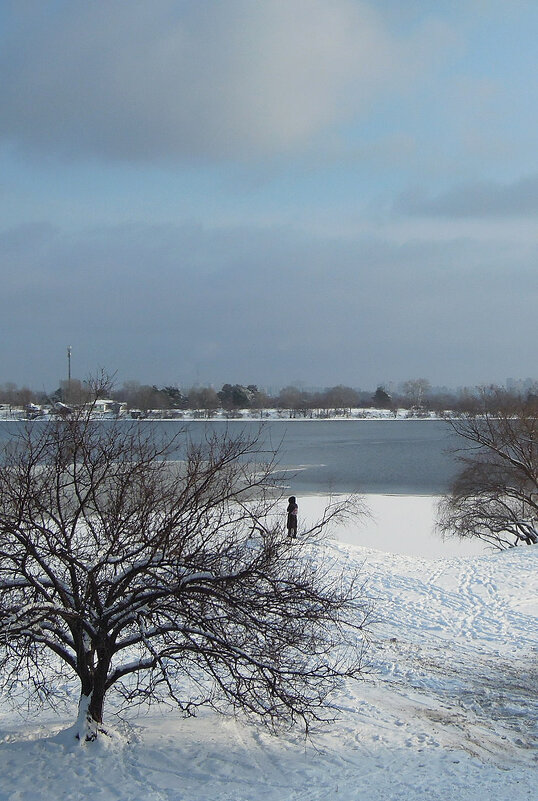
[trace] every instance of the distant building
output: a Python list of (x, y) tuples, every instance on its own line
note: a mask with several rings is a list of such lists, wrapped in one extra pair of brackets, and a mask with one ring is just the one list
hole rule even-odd
[(109, 399), (96, 399), (91, 405), (93, 414), (97, 416), (106, 415), (110, 415), (119, 416), (127, 412), (127, 404), (124, 402), (120, 402)]

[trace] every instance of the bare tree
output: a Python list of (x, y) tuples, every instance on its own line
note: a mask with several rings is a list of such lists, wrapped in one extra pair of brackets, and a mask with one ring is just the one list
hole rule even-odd
[(41, 697), (49, 691), (52, 673), (75, 676), (81, 681), (77, 736), (91, 741), (101, 729), (105, 697), (112, 688), (121, 693), (127, 704), (169, 698), (188, 714), (203, 704), (252, 712), (270, 724), (299, 720), (306, 726), (327, 716), (326, 698), (343, 677), (359, 675), (361, 630), (368, 614), (355, 576), (336, 577), (310, 557), (317, 534), (335, 510), (302, 538), (291, 541), (270, 516), (273, 502), (265, 489), (273, 464), (260, 465), (259, 438), (209, 436), (200, 444), (186, 441), (184, 432), (163, 443), (152, 435), (148, 425), (93, 421), (87, 408), (68, 419), (28, 429), (6, 448), (0, 467), (0, 655), (4, 688), (26, 679)]
[(411, 379), (403, 383), (402, 388), (403, 392), (407, 399), (410, 405), (419, 408), (423, 406), (426, 397), (431, 389), (430, 382), (424, 378), (418, 378), (416, 379)]
[(323, 408), (332, 409), (335, 415), (339, 414), (344, 415), (351, 411), (351, 408), (359, 406), (360, 400), (358, 392), (352, 388), (342, 385), (338, 385), (327, 389), (320, 395), (319, 400), (323, 399)]
[(468, 443), (459, 457), (464, 466), (454, 482), (450, 494), (440, 503), (439, 528), (443, 534), (478, 538), (501, 550), (522, 543), (535, 545), (538, 541), (538, 401), (530, 397), (526, 400), (514, 397), (497, 388), (492, 388), (480, 392), (480, 410), (461, 414), (448, 420), (454, 431)]
[(305, 417), (312, 416), (312, 398), (309, 393), (294, 386), (285, 386), (280, 392), (276, 401), (278, 408), (287, 409), (290, 411), (290, 417), (295, 417), (299, 415)]
[(194, 409), (199, 409), (204, 410), (205, 416), (209, 418), (220, 406), (220, 401), (216, 391), (211, 387), (199, 387), (197, 388), (191, 388), (188, 393), (189, 408)]
[(36, 396), (34, 392), (27, 387), (20, 388), (14, 383), (8, 382), (4, 384), (0, 384), (0, 403), (8, 404), (11, 406), (24, 406), (36, 400)]

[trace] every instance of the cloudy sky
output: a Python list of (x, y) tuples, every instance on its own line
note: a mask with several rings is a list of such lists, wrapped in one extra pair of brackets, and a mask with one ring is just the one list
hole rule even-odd
[(53, 390), (67, 373), (66, 348), (73, 346), (72, 374), (83, 379), (102, 367), (124, 380), (177, 385), (251, 383), (271, 388), (299, 382), (309, 387), (342, 383), (365, 389), (418, 376), (449, 387), (503, 381), (508, 377), (537, 377), (538, 247), (538, 2), (532, 0), (162, 0), (2, 0), (0, 7), (0, 242), (2, 346), (0, 380)]

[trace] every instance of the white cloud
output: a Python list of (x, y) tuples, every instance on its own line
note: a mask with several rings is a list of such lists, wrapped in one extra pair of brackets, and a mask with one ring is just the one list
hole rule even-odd
[(182, 2), (164, 0), (94, 3), (72, 0), (67, 4), (13, 5), (15, 20), (0, 57), (3, 79), (0, 94), (3, 110), (0, 135), (32, 148), (128, 159), (248, 157), (292, 151), (328, 127), (367, 110), (379, 93), (393, 87), (405, 88), (421, 63), (443, 48), (446, 30), (427, 21), (404, 41), (389, 31), (373, 5), (355, 0), (294, 0)]

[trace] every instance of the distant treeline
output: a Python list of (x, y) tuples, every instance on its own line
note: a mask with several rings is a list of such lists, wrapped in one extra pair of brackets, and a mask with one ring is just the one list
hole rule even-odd
[[(185, 390), (175, 386), (146, 385), (130, 380), (117, 389), (110, 383), (102, 388), (100, 395), (126, 405), (128, 409), (151, 410), (178, 410), (197, 409), (209, 413), (222, 409), (232, 412), (241, 409), (265, 409), (272, 408), (290, 410), (305, 417), (314, 410), (319, 414), (344, 414), (352, 408), (372, 408), (392, 410), (400, 408), (440, 412), (444, 410), (473, 410), (478, 402), (479, 388), (466, 388), (453, 391), (433, 389), (427, 379), (419, 378), (403, 382), (397, 391), (390, 392), (383, 386), (379, 386), (373, 391), (364, 391), (341, 385), (332, 386), (320, 391), (310, 391), (293, 386), (286, 386), (276, 394), (270, 394), (259, 389), (256, 385), (224, 384), (220, 390), (197, 386)], [(33, 391), (26, 387), (19, 388), (13, 383), (0, 384), (0, 403), (18, 407), (33, 404), (76, 403), (88, 401), (90, 394), (89, 385), (78, 380), (62, 381), (59, 388), (50, 395)], [(538, 382), (527, 380), (516, 389), (502, 389), (507, 397), (531, 398), (538, 396)]]

